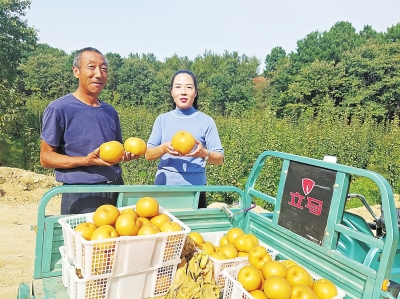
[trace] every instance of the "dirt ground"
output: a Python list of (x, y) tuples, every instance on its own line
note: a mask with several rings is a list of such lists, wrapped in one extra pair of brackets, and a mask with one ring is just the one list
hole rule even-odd
[[(2, 299), (16, 299), (19, 282), (29, 282), (32, 280), (35, 251), (35, 232), (30, 228), (36, 226), (37, 216), (37, 208), (39, 200), (48, 189), (59, 185), (55, 182), (54, 177), (41, 175), (15, 168), (0, 167), (0, 230), (1, 234), (0, 241), (0, 294)], [(59, 215), (60, 198), (55, 198), (48, 203), (46, 214)], [(370, 215), (365, 208), (357, 208), (352, 211), (364, 217), (368, 221), (372, 221)], [(376, 214), (381, 215), (377, 206), (372, 207)]]
[[(0, 290), (1, 298), (10, 299), (16, 299), (19, 282), (31, 282), (33, 274), (33, 267), (35, 252), (35, 232), (30, 229), (36, 224), (37, 218), (37, 209), (38, 203), (43, 194), (49, 189), (57, 185), (53, 177), (49, 177), (18, 169), (12, 168), (0, 167), (0, 229), (1, 233), (0, 242)], [(59, 208), (60, 204), (59, 199), (55, 199), (48, 204), (48, 213), (59, 214)]]

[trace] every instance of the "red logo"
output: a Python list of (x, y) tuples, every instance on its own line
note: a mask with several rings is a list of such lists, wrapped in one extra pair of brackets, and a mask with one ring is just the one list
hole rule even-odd
[(304, 194), (307, 195), (311, 192), (315, 184), (316, 183), (312, 180), (307, 178), (303, 178), (305, 179), (302, 179), (302, 186)]

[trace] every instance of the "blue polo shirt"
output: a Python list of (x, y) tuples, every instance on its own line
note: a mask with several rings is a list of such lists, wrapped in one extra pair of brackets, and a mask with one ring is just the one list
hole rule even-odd
[[(122, 143), (122, 136), (119, 118), (115, 109), (110, 105), (101, 101), (99, 107), (90, 106), (80, 101), (71, 94), (69, 94), (50, 103), (46, 108), (43, 115), (43, 122), (41, 135), (41, 139), (51, 146), (57, 147), (57, 153), (64, 154), (70, 156), (86, 156), (106, 141), (116, 140)], [(63, 183), (72, 184), (92, 184), (112, 180), (122, 175), (121, 167), (117, 164), (110, 166), (92, 166), (78, 167), (70, 169), (55, 169), (56, 180)]]

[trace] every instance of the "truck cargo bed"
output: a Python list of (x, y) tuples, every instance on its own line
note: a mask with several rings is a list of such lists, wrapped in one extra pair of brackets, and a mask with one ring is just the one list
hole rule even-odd
[[(382, 298), (398, 298), (398, 284), (400, 276), (400, 265), (398, 243), (399, 234), (395, 207), (392, 190), (386, 179), (376, 173), (339, 164), (273, 151), (266, 151), (261, 154), (255, 162), (244, 190), (231, 186), (64, 186), (49, 190), (42, 198), (38, 210), (36, 253), (33, 281), (30, 285), (21, 283), (18, 298), (69, 298), (61, 281), (60, 254), (58, 248), (64, 245), (62, 231), (57, 219), (64, 216), (45, 215), (45, 208), (49, 200), (58, 194), (72, 192), (119, 192), (118, 207), (133, 205), (142, 197), (149, 196), (156, 198), (162, 207), (182, 221), (194, 231), (203, 232), (226, 231), (233, 227), (240, 227), (246, 232), (251, 233), (279, 252), (275, 259), (292, 259), (322, 277), (328, 278), (347, 293), (345, 298), (375, 299)], [(358, 229), (350, 226), (351, 220), (344, 210), (350, 186), (350, 179), (352, 175), (367, 177), (379, 188), (386, 225), (386, 234), (384, 238), (377, 238), (366, 230)], [(236, 207), (197, 209), (199, 194), (202, 190), (208, 193), (233, 193), (239, 203)], [(278, 183), (275, 194), (269, 194), (258, 182), (258, 177), (266, 175)], [(250, 209), (256, 199), (268, 202), (273, 208), (268, 213), (256, 213)], [(269, 166), (274, 163), (280, 163), (280, 174), (268, 173)], [(385, 288), (387, 281), (391, 281), (389, 288)]]

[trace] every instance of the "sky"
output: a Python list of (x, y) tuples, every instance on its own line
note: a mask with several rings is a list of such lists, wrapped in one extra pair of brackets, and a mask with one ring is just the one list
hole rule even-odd
[(313, 31), (326, 32), (338, 21), (349, 21), (358, 32), (368, 25), (378, 32), (386, 32), (388, 28), (400, 22), (400, 0), (240, 0), (96, 0), (32, 0), (30, 8), (25, 11), (28, 25), (38, 30), (39, 42), (64, 50), (68, 54), (84, 47), (95, 47), (104, 54), (110, 52), (126, 57), (131, 53), (146, 54), (153, 53), (160, 62), (175, 54), (181, 57), (187, 57), (192, 60), (208, 51), (220, 55), (226, 51), (230, 53), (235, 52), (249, 57), (256, 56), (260, 61), (260, 68), (262, 72), (265, 58), (274, 47), (281, 46), (288, 53), (296, 50), (297, 41), (304, 38)]

